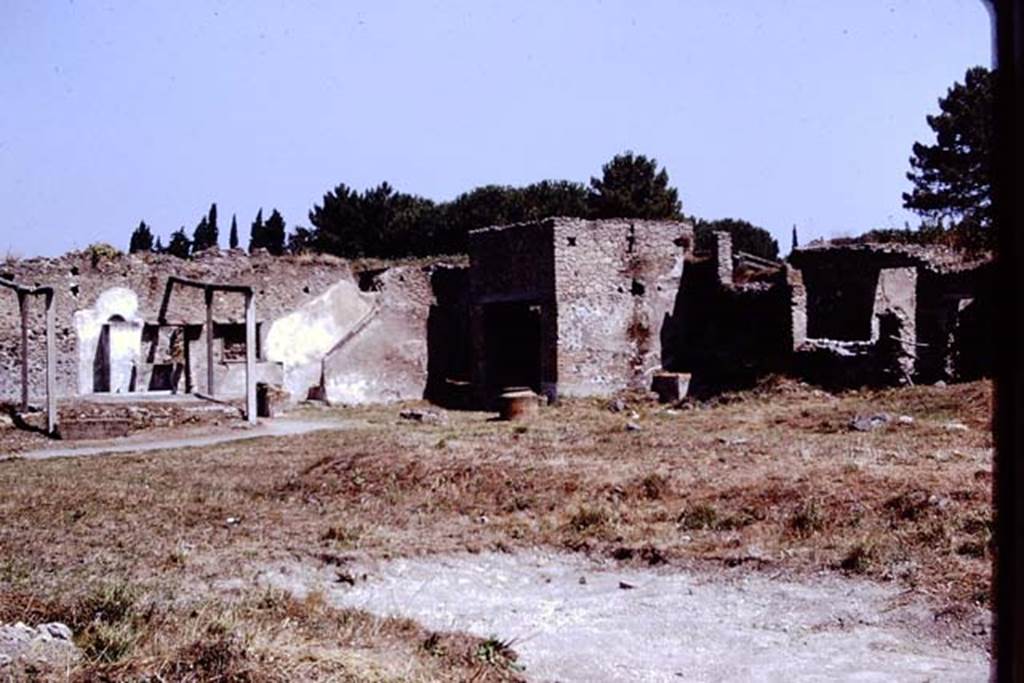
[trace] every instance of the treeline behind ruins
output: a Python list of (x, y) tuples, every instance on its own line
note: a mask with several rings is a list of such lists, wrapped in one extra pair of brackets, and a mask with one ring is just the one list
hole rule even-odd
[[(265, 221), (261, 208), (250, 227), (249, 252), (264, 248), (272, 254), (324, 253), (346, 258), (404, 258), (467, 253), (469, 231), (490, 226), (536, 221), (553, 216), (594, 219), (631, 218), (658, 220), (681, 220), (685, 218), (677, 190), (669, 184), (668, 173), (652, 158), (625, 151), (603, 166), (601, 178), (591, 178), (589, 185), (570, 180), (546, 180), (519, 187), (485, 184), (444, 203), (399, 191), (386, 182), (361, 192), (343, 183), (326, 193), (308, 214), (310, 227), (295, 227), (289, 234), (283, 217), (275, 208)], [(191, 240), (183, 227), (172, 233), (166, 246), (153, 236), (151, 228), (142, 221), (130, 238), (129, 251), (165, 253), (183, 258), (220, 244), (215, 203), (197, 224)], [(699, 246), (709, 246), (712, 231), (728, 231), (739, 250), (770, 260), (778, 257), (778, 244), (766, 230), (739, 219), (707, 220), (692, 217)], [(228, 247), (240, 247), (236, 216), (232, 217)]]

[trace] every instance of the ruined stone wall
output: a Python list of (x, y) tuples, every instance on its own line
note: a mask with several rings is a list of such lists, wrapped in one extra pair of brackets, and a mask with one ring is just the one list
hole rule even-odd
[[(469, 329), (470, 381), (475, 390), (477, 402), (487, 402), (507, 383), (522, 384), (551, 395), (558, 380), (556, 364), (558, 306), (556, 302), (554, 265), (554, 219), (543, 221), (475, 230), (469, 234), (470, 267), (468, 276), (469, 292)], [(502, 315), (512, 316), (517, 310), (521, 315), (528, 308), (539, 308), (536, 338), (528, 342), (519, 338), (523, 331), (519, 322), (502, 323)], [(531, 349), (521, 349), (518, 355), (535, 357), (536, 370), (510, 379), (505, 356), (517, 355), (514, 347), (531, 344)], [(495, 346), (503, 346), (496, 354)]]
[(343, 404), (375, 403), (423, 398), (427, 386), (429, 353), (428, 344), (428, 317), (435, 300), (432, 284), (433, 267), (393, 267), (363, 279), (373, 296), (373, 304), (370, 314), (333, 348), (323, 359), (323, 379), (326, 398), (332, 403)]
[[(176, 287), (165, 310), (161, 311), (168, 276), (253, 286), (256, 297), (256, 314), (261, 337), (258, 374), (266, 380), (287, 382), (288, 371), (319, 375), (318, 344), (329, 350), (377, 300), (395, 298), (400, 282), (386, 294), (359, 291), (347, 262), (328, 256), (273, 257), (265, 254), (210, 250), (189, 261), (163, 255), (99, 255), (86, 251), (58, 257), (9, 261), (0, 268), (0, 275), (24, 284), (51, 284), (56, 290), (57, 384), (59, 396), (77, 395), (87, 384), (92, 387), (86, 366), (95, 353), (102, 322), (97, 317), (115, 310), (101, 301), (105, 291), (122, 318), (131, 326), (144, 322), (150, 339), (164, 340), (166, 329), (155, 325), (162, 315), (170, 326), (185, 325), (188, 332), (186, 344), (192, 390), (204, 390), (206, 358), (205, 304), (202, 291)], [(13, 399), (20, 394), (20, 331), (17, 297), (0, 292), (0, 398)], [(44, 313), (42, 304), (33, 302), (30, 318), (30, 393), (36, 402), (44, 392)], [(215, 329), (226, 336), (215, 340), (216, 358), (222, 358), (224, 346), (231, 343), (229, 331), (245, 321), (242, 295), (218, 293), (214, 300)], [(215, 372), (220, 388), (231, 394), (243, 390), (244, 363), (218, 362)], [(425, 366), (425, 319), (430, 304), (417, 294), (414, 298), (418, 307), (408, 334), (415, 332)], [(310, 314), (297, 324), (274, 324), (301, 309)], [(315, 300), (334, 288), (334, 300), (317, 309)], [(146, 389), (146, 376), (137, 377), (137, 389)], [(302, 393), (305, 376), (291, 388)], [(388, 341), (401, 346), (407, 339), (396, 337)], [(140, 355), (147, 353), (145, 337)]]
[(553, 224), (555, 287), (557, 292), (558, 388), (562, 395), (605, 395), (624, 388), (649, 388), (652, 373), (662, 367), (662, 329), (671, 319), (682, 276), (686, 245), (692, 244), (692, 228), (689, 224), (669, 221), (556, 219)]
[(923, 270), (919, 277), (917, 323), (920, 346), (918, 354), (918, 379), (923, 382), (946, 381), (975, 378), (992, 374), (993, 351), (992, 290), (992, 264), (985, 264), (974, 268), (942, 272)]
[(678, 322), (669, 370), (691, 373), (691, 393), (697, 395), (712, 393), (728, 388), (747, 386), (763, 375), (788, 370), (794, 343), (794, 335), (798, 335), (790, 308), (791, 288), (786, 271), (780, 271), (771, 280), (743, 285), (727, 285), (731, 278), (723, 280), (719, 260), (713, 257), (687, 263), (674, 315)]
[(967, 263), (948, 252), (912, 246), (857, 244), (795, 251), (790, 261), (800, 272), (791, 302), (794, 320), (807, 316), (806, 339), (795, 343), (795, 370), (807, 380), (831, 386), (878, 384), (884, 385), (956, 380), (988, 374), (991, 368), (991, 330), (989, 264), (983, 261)]

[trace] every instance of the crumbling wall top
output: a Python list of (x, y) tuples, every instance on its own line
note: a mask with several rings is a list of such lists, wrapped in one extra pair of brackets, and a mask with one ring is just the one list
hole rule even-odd
[(868, 261), (880, 268), (909, 267), (920, 267), (938, 273), (954, 272), (973, 269), (990, 261), (992, 257), (989, 253), (974, 254), (939, 245), (922, 245), (895, 243), (852, 243), (837, 241), (819, 241), (795, 249), (788, 260), (797, 268), (828, 268), (837, 261), (849, 261), (853, 260)]

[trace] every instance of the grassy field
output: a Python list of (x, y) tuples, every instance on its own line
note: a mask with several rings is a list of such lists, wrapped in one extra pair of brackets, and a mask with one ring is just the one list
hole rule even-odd
[[(753, 391), (671, 409), (638, 399), (613, 412), (605, 400), (566, 401), (528, 424), (493, 422), (486, 413), (450, 413), (441, 425), (399, 419), (399, 406), (333, 410), (318, 414), (365, 420), (360, 428), (143, 455), (0, 462), (0, 622), (60, 620), (72, 625), (87, 656), (74, 677), (252, 680), (514, 680), (514, 655), (496, 641), (426, 631), (414, 623), (332, 608), (316, 593), (301, 600), (254, 584), (226, 590), (224, 581), (249, 577), (269, 562), (286, 558), (335, 568), (341, 581), (350, 580), (346, 568), (359, 559), (546, 546), (634, 563), (712, 569), (721, 566), (799, 573), (828, 570), (898, 583), (951, 619), (988, 601), (991, 530), (991, 389), (988, 382), (832, 395), (780, 380)], [(882, 412), (892, 417), (885, 426), (867, 433), (849, 430), (851, 417)]]

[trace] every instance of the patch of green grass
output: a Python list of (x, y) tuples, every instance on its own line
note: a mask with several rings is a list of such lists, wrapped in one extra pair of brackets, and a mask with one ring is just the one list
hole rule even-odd
[(487, 666), (499, 669), (506, 669), (516, 671), (521, 671), (525, 668), (516, 662), (517, 655), (512, 648), (515, 640), (501, 640), (493, 636), (481, 642), (477, 647), (474, 654), (475, 658)]

